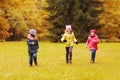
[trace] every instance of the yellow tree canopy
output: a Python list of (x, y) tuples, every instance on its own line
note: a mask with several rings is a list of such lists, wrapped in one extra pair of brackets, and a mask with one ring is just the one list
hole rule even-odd
[(119, 37), (120, 35), (120, 0), (105, 0), (104, 8), (104, 12), (100, 15), (101, 21), (100, 22), (106, 25), (100, 30), (104, 35), (105, 36), (111, 39), (116, 38), (114, 37)]
[(6, 31), (8, 31), (10, 27), (7, 20), (4, 18), (0, 16), (0, 40), (2, 40), (6, 39), (9, 35), (10, 34)]

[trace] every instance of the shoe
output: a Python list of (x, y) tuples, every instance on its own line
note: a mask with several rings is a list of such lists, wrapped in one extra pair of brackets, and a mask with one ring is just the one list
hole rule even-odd
[(68, 63), (68, 60), (66, 60), (66, 63)]
[(94, 60), (91, 60), (91, 63), (94, 63)]
[(38, 65), (36, 61), (35, 66), (37, 66)]
[(65, 62), (68, 63), (68, 61)]
[(70, 61), (70, 64), (72, 64), (72, 61)]

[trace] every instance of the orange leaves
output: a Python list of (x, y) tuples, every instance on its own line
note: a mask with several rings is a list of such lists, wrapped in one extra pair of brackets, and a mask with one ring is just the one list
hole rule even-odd
[(7, 20), (4, 18), (0, 16), (0, 40), (2, 40), (6, 39), (9, 35), (8, 31), (10, 27)]
[(106, 0), (104, 6), (104, 11), (100, 16), (101, 20), (102, 21), (100, 22), (105, 24), (105, 28), (104, 26), (101, 30), (101, 32), (103, 32), (108, 35), (110, 36), (108, 37), (114, 37), (118, 38), (120, 35), (120, 26), (119, 28), (120, 22), (120, 18), (119, 20), (120, 14), (120, 0)]

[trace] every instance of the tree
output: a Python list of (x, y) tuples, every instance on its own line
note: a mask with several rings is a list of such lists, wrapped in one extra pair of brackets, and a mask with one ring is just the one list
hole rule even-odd
[(10, 24), (9, 26), (8, 21), (5, 17), (5, 6), (8, 0), (0, 0), (0, 41), (5, 40), (8, 36), (9, 38), (9, 34), (8, 31), (10, 27)]
[(85, 41), (85, 40), (87, 37), (87, 33), (88, 33), (90, 29), (94, 28), (95, 29), (99, 29), (101, 26), (101, 24), (99, 24), (99, 17), (98, 17), (100, 13), (101, 13), (103, 9), (102, 6), (103, 2), (99, 0), (63, 0), (65, 1), (61, 0), (46, 0), (49, 5), (47, 8), (47, 9), (49, 12), (50, 13), (49, 18), (46, 19), (52, 24), (52, 26), (49, 30), (51, 34), (49, 35), (50, 39), (50, 40), (55, 42), (59, 41), (61, 37), (61, 33), (64, 33), (65, 25), (68, 24), (72, 24), (73, 31), (74, 31), (76, 36), (79, 41)]
[(29, 29), (33, 28), (37, 30), (37, 33), (40, 38), (41, 38), (40, 36), (42, 35), (42, 39), (45, 39), (46, 36), (45, 36), (47, 32), (46, 29), (46, 25), (47, 25), (45, 21), (44, 22), (44, 18), (47, 13), (44, 13), (41, 7), (40, 9), (38, 5), (41, 5), (42, 4), (43, 7), (45, 3), (43, 4), (38, 2), (40, 1), (41, 2), (42, 0), (8, 0), (8, 1), (5, 6), (5, 10), (6, 12), (5, 16), (8, 21), (9, 25), (10, 23), (10, 27), (9, 31), (10, 35), (7, 39), (8, 40), (22, 40), (22, 38), (26, 38), (26, 37), (28, 33)]
[(119, 39), (120, 37), (120, 18), (119, 20), (120, 14), (120, 6), (119, 8), (120, 4), (120, 1), (118, 0), (106, 0), (104, 6), (104, 11), (100, 16), (100, 20), (101, 18), (100, 23), (106, 24), (105, 25), (105, 26), (99, 30), (101, 34), (100, 37), (103, 38), (107, 39), (111, 41), (116, 41), (118, 37)]
[(8, 31), (10, 26), (9, 27), (8, 21), (4, 18), (0, 16), (0, 40), (5, 40), (9, 35)]

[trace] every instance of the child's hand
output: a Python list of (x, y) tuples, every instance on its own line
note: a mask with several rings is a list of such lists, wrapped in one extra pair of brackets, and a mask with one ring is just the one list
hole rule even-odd
[(86, 45), (86, 48), (89, 48), (89, 45)]
[(76, 43), (77, 46), (78, 44), (78, 42), (74, 42)]
[(63, 40), (63, 42), (67, 42), (67, 40)]

